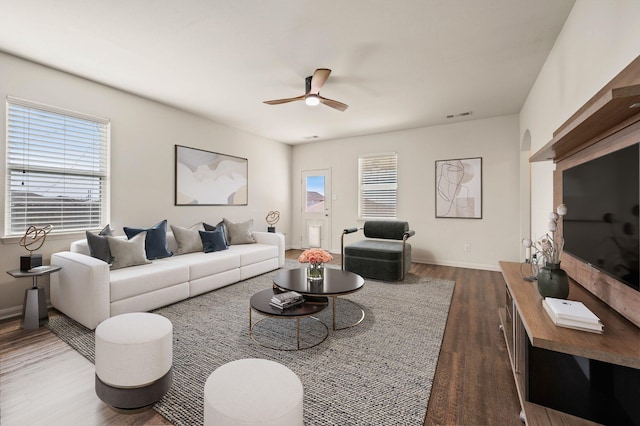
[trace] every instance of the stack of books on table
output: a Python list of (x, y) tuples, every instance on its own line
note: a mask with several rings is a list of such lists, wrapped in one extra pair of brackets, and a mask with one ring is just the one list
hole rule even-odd
[(542, 303), (545, 310), (555, 325), (563, 327), (602, 334), (603, 330), (603, 325), (598, 317), (594, 314), (581, 302), (546, 297)]
[(288, 291), (283, 293), (273, 295), (270, 301), (270, 305), (275, 307), (279, 309), (284, 309), (301, 304), (304, 300), (302, 295), (294, 291)]

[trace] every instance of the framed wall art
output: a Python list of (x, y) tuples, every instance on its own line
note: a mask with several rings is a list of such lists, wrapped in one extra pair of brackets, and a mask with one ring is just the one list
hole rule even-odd
[(231, 205), (235, 206), (248, 204), (248, 159), (183, 146), (175, 145), (175, 206), (196, 205)]
[(482, 219), (482, 157), (474, 158), (443, 160), (435, 161), (436, 218), (463, 218)]

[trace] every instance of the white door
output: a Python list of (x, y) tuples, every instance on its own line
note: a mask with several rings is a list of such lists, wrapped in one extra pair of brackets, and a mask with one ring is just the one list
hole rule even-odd
[(331, 178), (330, 169), (314, 170), (302, 171), (301, 181), (302, 193), (302, 221), (301, 244), (302, 248), (319, 247), (329, 251), (331, 244), (330, 216), (331, 208)]

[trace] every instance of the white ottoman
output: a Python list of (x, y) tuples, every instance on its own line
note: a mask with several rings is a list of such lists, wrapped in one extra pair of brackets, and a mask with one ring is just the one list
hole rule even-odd
[(170, 387), (172, 382), (172, 365), (173, 343), (172, 324), (166, 317), (149, 313), (129, 313), (112, 317), (99, 324), (95, 331), (95, 369), (96, 373), (95, 386), (96, 392), (100, 399), (116, 408), (133, 409), (148, 406), (160, 400)]
[(258, 425), (297, 426), (303, 425), (303, 386), (296, 374), (286, 367), (278, 363), (262, 359), (242, 359), (225, 364), (218, 368), (208, 377), (204, 389), (204, 426), (235, 425)]

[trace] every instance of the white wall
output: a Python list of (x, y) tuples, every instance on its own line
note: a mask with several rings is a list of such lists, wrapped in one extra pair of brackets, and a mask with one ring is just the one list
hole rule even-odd
[[(358, 155), (394, 151), (398, 153), (399, 188), (398, 193), (398, 218), (409, 222), (416, 235), (410, 239), (413, 249), (413, 260), (420, 262), (484, 269), (497, 270), (499, 260), (517, 261), (519, 257), (519, 161), (518, 116), (507, 116), (382, 134), (294, 146), (292, 174), (293, 233), (290, 240), (292, 245), (300, 246), (301, 183), (299, 177), (302, 170), (330, 168), (332, 172), (332, 187), (331, 250), (339, 254), (341, 233), (344, 228), (361, 224), (357, 219)], [(483, 157), (483, 215), (481, 219), (435, 219), (435, 160)], [(464, 244), (471, 244), (470, 252), (464, 252)], [(355, 240), (361, 233), (345, 237)]]
[[(277, 226), (278, 231), (289, 233), (291, 204), (289, 190), (291, 186), (290, 172), (291, 150), (290, 146), (227, 127), (188, 113), (8, 55), (0, 53), (0, 117), (6, 117), (5, 97), (9, 95), (111, 119), (111, 227), (121, 235), (123, 226), (146, 227), (165, 219), (171, 224), (187, 227), (202, 220), (215, 224), (223, 217), (236, 221), (254, 220), (254, 229), (265, 231), (267, 225), (264, 219), (269, 210), (278, 210), (283, 213)], [(247, 158), (249, 166), (249, 195), (248, 206), (174, 206), (174, 144), (183, 145)], [(32, 282), (27, 279), (13, 279), (3, 271), (19, 268), (19, 256), (27, 253), (14, 239), (1, 241), (0, 251), (0, 317), (20, 312), (24, 291)], [(47, 263), (51, 253), (68, 249), (71, 241), (82, 238), (82, 234), (64, 236), (50, 236), (40, 251)], [(4, 189), (6, 132), (3, 118), (0, 127), (2, 157), (0, 179)], [(0, 204), (4, 205), (5, 194), (3, 189), (0, 193)], [(48, 284), (46, 277), (42, 282)]]
[[(640, 0), (601, 1), (597, 0), (577, 0), (520, 113), (520, 133), (522, 141), (526, 132), (530, 132), (532, 152), (535, 152), (552, 139), (553, 132), (627, 65), (640, 54), (640, 26), (637, 21), (640, 16)], [(552, 174), (555, 167), (551, 161), (531, 164), (531, 208), (532, 234), (539, 237), (546, 233), (546, 225), (549, 212), (553, 210), (553, 187)]]

